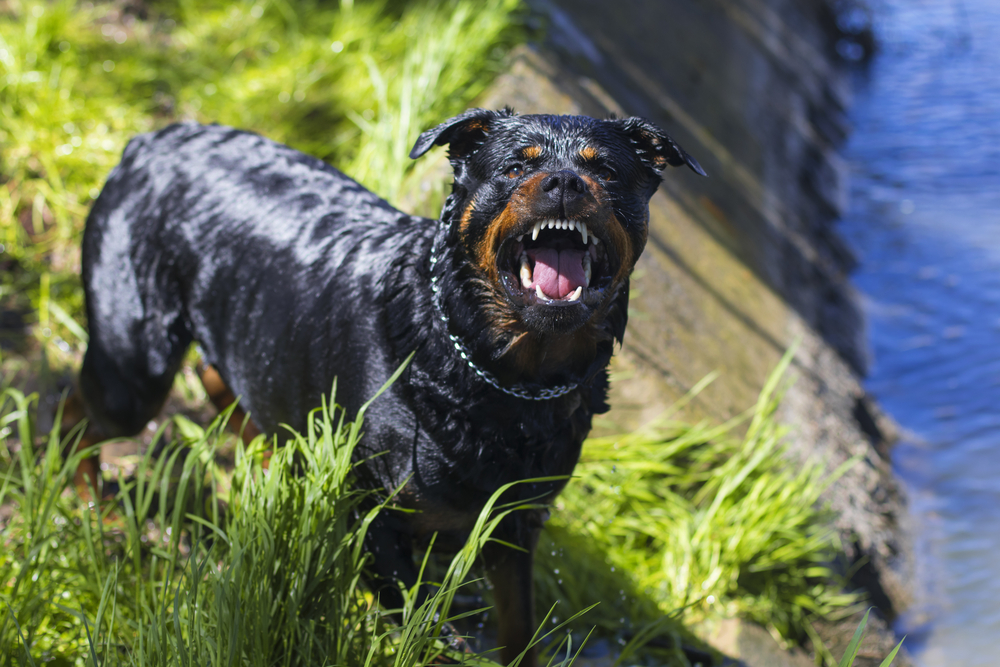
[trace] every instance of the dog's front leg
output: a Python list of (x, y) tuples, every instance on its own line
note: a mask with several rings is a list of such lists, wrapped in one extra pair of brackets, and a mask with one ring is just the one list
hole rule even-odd
[[(535, 622), (533, 582), (533, 555), (543, 521), (543, 513), (535, 510), (526, 510), (510, 515), (495, 535), (498, 539), (517, 545), (517, 549), (494, 542), (488, 543), (482, 553), (487, 577), (492, 584), (499, 627), (498, 638), (502, 664), (508, 664), (527, 648), (536, 629)], [(536, 649), (532, 646), (521, 663), (521, 667), (535, 667), (537, 662)]]

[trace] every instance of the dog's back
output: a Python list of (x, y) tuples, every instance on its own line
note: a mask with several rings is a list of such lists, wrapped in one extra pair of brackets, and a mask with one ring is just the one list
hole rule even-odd
[[(227, 128), (180, 124), (132, 140), (88, 217), (83, 246), (83, 274), (91, 339), (81, 376), (81, 385), (98, 424), (108, 437), (135, 433), (159, 411), (190, 342), (198, 340), (206, 362), (223, 371), (226, 382), (265, 433), (276, 433), (279, 423), (301, 428), (306, 413), (330, 390), (334, 376), (370, 377), (365, 368), (352, 368), (364, 356), (351, 349), (352, 341), (380, 342), (372, 301), (382, 298), (382, 286), (402, 248), (413, 247), (428, 231), (427, 221), (404, 215), (327, 164), (256, 135)], [(357, 387), (358, 400), (378, 388), (380, 379), (373, 376), (367, 386)], [(279, 375), (298, 373), (294, 384)], [(334, 330), (317, 337), (325, 322)]]

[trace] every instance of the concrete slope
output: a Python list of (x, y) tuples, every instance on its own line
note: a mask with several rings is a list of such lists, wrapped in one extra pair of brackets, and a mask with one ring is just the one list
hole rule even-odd
[(848, 276), (853, 260), (832, 226), (845, 205), (845, 167), (837, 151), (848, 132), (845, 110), (850, 102), (846, 74), (833, 56), (832, 14), (824, 0), (532, 0), (533, 15), (545, 23), (543, 44), (521, 50), (480, 104), (492, 107), (510, 105), (520, 112), (641, 115), (659, 124), (704, 165), (711, 178), (701, 178), (686, 170), (671, 170), (651, 205), (651, 237), (635, 274), (630, 320), (624, 348), (614, 363), (613, 411), (602, 430), (633, 428), (657, 415), (713, 370), (722, 374), (692, 405), (694, 414), (725, 420), (752, 405), (769, 372), (792, 341), (802, 340), (793, 366), (797, 381), (784, 401), (782, 419), (793, 427), (793, 457), (821, 460), (832, 470), (856, 454), (862, 458), (829, 492), (850, 556), (868, 559), (856, 577), (890, 621), (907, 604), (908, 548), (901, 526), (906, 508), (888, 460), (893, 429), (858, 383), (865, 366), (864, 326)]

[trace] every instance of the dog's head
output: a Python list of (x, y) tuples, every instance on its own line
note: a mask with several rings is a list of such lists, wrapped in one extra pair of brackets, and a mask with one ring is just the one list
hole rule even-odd
[(602, 318), (615, 296), (622, 290), (645, 244), (648, 231), (648, 202), (661, 181), (660, 173), (668, 166), (686, 165), (703, 175), (701, 167), (663, 131), (640, 118), (600, 120), (582, 116), (518, 115), (509, 110), (495, 111), (472, 109), (420, 135), (409, 157), (418, 158), (435, 145), (448, 145), (455, 181), (442, 215), (466, 260), (478, 277), (498, 324), (516, 337), (522, 333), (569, 334)]

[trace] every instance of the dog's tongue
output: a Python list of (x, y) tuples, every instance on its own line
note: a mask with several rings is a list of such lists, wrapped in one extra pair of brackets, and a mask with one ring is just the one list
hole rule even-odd
[(546, 295), (552, 298), (564, 298), (580, 286), (586, 286), (587, 282), (583, 267), (583, 258), (586, 251), (569, 249), (561, 250), (545, 248), (527, 250), (528, 257), (534, 261), (533, 278), (533, 286), (538, 285)]

